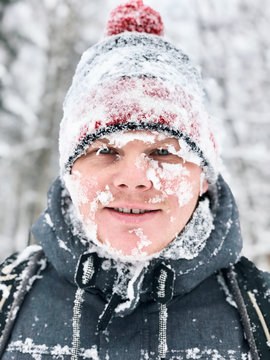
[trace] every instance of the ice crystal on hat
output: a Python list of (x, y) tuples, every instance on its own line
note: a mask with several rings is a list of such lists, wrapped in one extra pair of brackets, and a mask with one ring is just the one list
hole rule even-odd
[(133, 32), (133, 31), (146, 33), (158, 35), (163, 35), (164, 29), (163, 23), (160, 14), (148, 6), (144, 5), (142, 0), (132, 0), (125, 4), (117, 6), (111, 13), (107, 24), (106, 35), (110, 36), (118, 34), (127, 31)]

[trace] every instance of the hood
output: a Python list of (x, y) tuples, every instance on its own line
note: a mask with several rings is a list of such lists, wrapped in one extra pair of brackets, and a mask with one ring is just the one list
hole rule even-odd
[[(82, 254), (93, 253), (96, 273), (87, 291), (100, 294), (104, 299), (108, 300), (116, 292), (126, 300), (125, 305), (118, 308), (118, 315), (122, 316), (134, 310), (140, 300), (147, 301), (152, 295), (153, 285), (157, 267), (161, 272), (163, 265), (173, 273), (170, 286), (172, 291), (172, 295), (183, 295), (189, 292), (209, 276), (218, 270), (233, 264), (238, 260), (242, 246), (242, 242), (237, 208), (232, 194), (228, 186), (220, 175), (215, 189), (215, 204), (212, 209), (214, 219), (213, 228), (204, 246), (195, 258), (189, 259), (174, 259), (163, 257), (161, 252), (160, 256), (144, 263), (132, 264), (102, 257), (97, 254), (97, 247), (74, 232), (72, 225), (68, 223), (65, 216), (70, 200), (59, 178), (53, 183), (48, 193), (48, 206), (44, 213), (40, 216), (34, 225), (32, 231), (38, 243), (42, 246), (47, 258), (61, 277), (65, 278), (72, 283), (78, 284), (75, 278), (78, 274)], [(211, 198), (211, 191), (206, 195)]]

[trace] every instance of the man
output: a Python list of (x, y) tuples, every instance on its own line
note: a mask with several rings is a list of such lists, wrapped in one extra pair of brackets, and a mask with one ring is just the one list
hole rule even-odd
[(245, 259), (239, 261), (242, 244), (237, 209), (231, 192), (219, 173), (219, 156), (209, 117), (203, 102), (203, 90), (199, 74), (182, 51), (162, 38), (163, 26), (160, 15), (138, 0), (117, 7), (111, 14), (105, 39), (84, 53), (79, 63), (70, 89), (65, 100), (59, 140), (60, 148), (60, 177), (53, 184), (48, 195), (48, 207), (34, 225), (33, 234), (41, 247), (31, 247), (17, 257), (10, 257), (2, 267), (2, 316), (0, 349), (3, 359), (203, 359), (267, 359), (269, 354), (267, 342), (269, 338), (269, 279)]

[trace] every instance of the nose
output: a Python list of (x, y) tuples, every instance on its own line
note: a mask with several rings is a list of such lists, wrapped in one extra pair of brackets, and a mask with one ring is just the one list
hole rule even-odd
[(145, 191), (150, 190), (153, 186), (152, 181), (147, 178), (147, 166), (144, 164), (137, 165), (137, 161), (134, 159), (127, 161), (122, 161), (117, 168), (114, 175), (113, 180), (113, 184), (117, 189), (133, 191)]

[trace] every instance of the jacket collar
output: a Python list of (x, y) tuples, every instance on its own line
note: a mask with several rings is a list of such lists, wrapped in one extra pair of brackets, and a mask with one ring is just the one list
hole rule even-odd
[[(136, 306), (139, 300), (146, 301), (151, 297), (153, 280), (157, 270), (163, 265), (174, 272), (174, 284), (173, 291), (174, 295), (183, 295), (189, 292), (209, 276), (218, 270), (235, 263), (239, 257), (242, 245), (237, 208), (232, 194), (228, 186), (220, 175), (217, 183), (216, 192), (216, 203), (213, 211), (214, 219), (214, 227), (209, 236), (203, 249), (193, 259), (174, 259), (161, 255), (143, 264), (130, 264), (94, 255), (96, 259), (96, 276), (93, 284), (87, 288), (88, 291), (99, 294), (106, 299), (110, 298), (113, 293), (118, 292), (126, 302), (118, 309), (121, 314), (131, 312)], [(33, 234), (42, 247), (49, 261), (57, 271), (59, 275), (67, 279), (72, 283), (76, 283), (75, 279), (82, 254), (89, 253), (96, 253), (95, 246), (89, 247), (89, 242), (85, 241), (78, 235), (74, 234), (71, 225), (67, 223), (64, 214), (68, 207), (69, 199), (59, 177), (52, 185), (48, 193), (48, 207), (35, 223), (32, 229)]]

